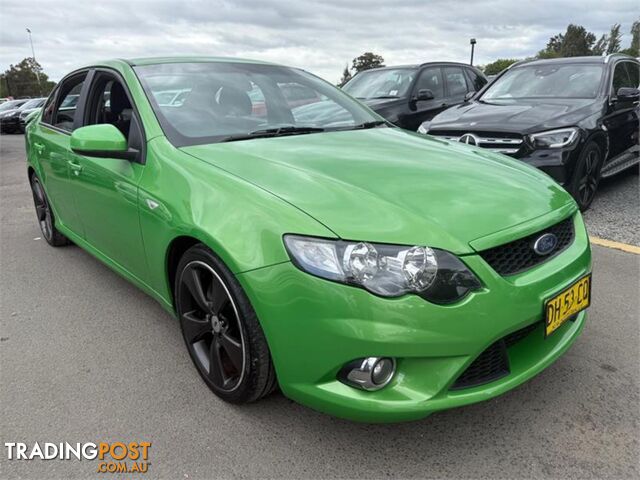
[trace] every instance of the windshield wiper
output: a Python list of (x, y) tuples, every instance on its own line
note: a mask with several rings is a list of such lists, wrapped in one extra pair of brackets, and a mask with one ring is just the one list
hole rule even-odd
[(222, 139), (221, 142), (225, 142), (259, 138), (263, 138), (280, 136), (323, 132), (325, 128), (306, 126), (282, 126), (280, 127), (276, 127), (257, 130), (244, 134), (232, 135)]
[(384, 99), (401, 98), (397, 95), (380, 95), (382, 96), (369, 97), (366, 99)]

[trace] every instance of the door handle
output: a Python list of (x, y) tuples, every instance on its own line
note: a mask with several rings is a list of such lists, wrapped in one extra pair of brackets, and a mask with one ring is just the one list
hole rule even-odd
[(67, 162), (72, 172), (77, 176), (80, 174), (83, 168), (81, 164), (78, 163), (71, 160), (68, 160)]
[(34, 147), (39, 155), (41, 155), (44, 151), (45, 146), (41, 143), (35, 142), (34, 145)]

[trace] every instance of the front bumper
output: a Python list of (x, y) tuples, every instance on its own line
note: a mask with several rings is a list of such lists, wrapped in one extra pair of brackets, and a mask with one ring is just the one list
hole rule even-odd
[[(412, 295), (390, 300), (377, 297), (363, 290), (315, 278), (286, 263), (247, 272), (238, 276), (259, 317), (271, 350), (280, 386), (285, 395), (315, 409), (341, 417), (367, 422), (388, 422), (418, 419), (435, 411), (486, 400), (515, 387), (535, 375), (554, 361), (571, 345), (583, 327), (586, 316), (583, 311), (575, 321), (567, 323), (545, 340), (541, 326), (508, 349), (511, 373), (493, 382), (462, 390), (450, 390), (451, 386), (480, 353), (500, 338), (541, 320), (545, 300), (590, 271), (591, 254), (587, 235), (580, 214), (575, 214), (575, 240), (566, 250), (554, 258), (518, 275), (501, 278), (477, 254), (462, 257), (486, 287), (453, 305), (439, 306)], [(369, 356), (394, 357), (397, 362), (397, 373), (389, 385), (376, 392), (361, 391), (341, 383), (336, 376), (341, 367), (351, 360)]]
[(19, 118), (19, 117), (15, 116), (17, 117), (1, 118), (0, 119), (0, 129), (5, 130), (14, 130), (20, 127)]
[(515, 158), (539, 169), (551, 176), (556, 182), (563, 186), (567, 185), (571, 178), (575, 164), (580, 152), (580, 148), (574, 148), (568, 149), (558, 148), (556, 149), (526, 150), (513, 155)]

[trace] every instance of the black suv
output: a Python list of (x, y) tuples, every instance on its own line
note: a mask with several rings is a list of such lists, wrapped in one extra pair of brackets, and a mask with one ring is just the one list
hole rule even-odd
[(478, 70), (466, 64), (447, 62), (432, 62), (423, 64), (370, 69), (357, 74), (342, 88), (345, 92), (362, 101), (379, 114), (398, 126), (410, 130), (416, 131), (423, 121), (432, 119), (435, 115), (452, 106), (462, 103), (470, 92), (479, 91), (487, 82), (486, 77)]
[(604, 57), (581, 57), (528, 61), (514, 64), (467, 102), (442, 113), (419, 127), (420, 132), (489, 149), (515, 157), (546, 172), (570, 192), (583, 210), (587, 209), (593, 200), (601, 177), (610, 176), (640, 163), (639, 129), (640, 61), (625, 55), (615, 54)]

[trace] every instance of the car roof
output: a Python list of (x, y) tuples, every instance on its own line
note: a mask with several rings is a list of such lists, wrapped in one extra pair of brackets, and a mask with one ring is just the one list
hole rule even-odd
[(230, 57), (200, 56), (172, 56), (170, 57), (150, 57), (127, 59), (123, 60), (133, 66), (150, 65), (172, 63), (224, 63), (228, 62), (239, 63), (276, 65), (274, 63), (250, 59)]
[(426, 66), (447, 65), (460, 66), (476, 68), (471, 65), (466, 63), (459, 62), (441, 61), (434, 61), (432, 62), (426, 62), (418, 64), (413, 64), (399, 65), (379, 67), (365, 70), (359, 73), (369, 72), (376, 71), (392, 69), (416, 69), (421, 68)]
[(568, 57), (532, 60), (526, 60), (513, 64), (514, 68), (525, 65), (542, 65), (565, 64), (607, 64), (613, 59), (627, 59), (634, 60), (634, 58), (628, 55), (622, 54), (611, 54), (604, 56), (588, 56)]

